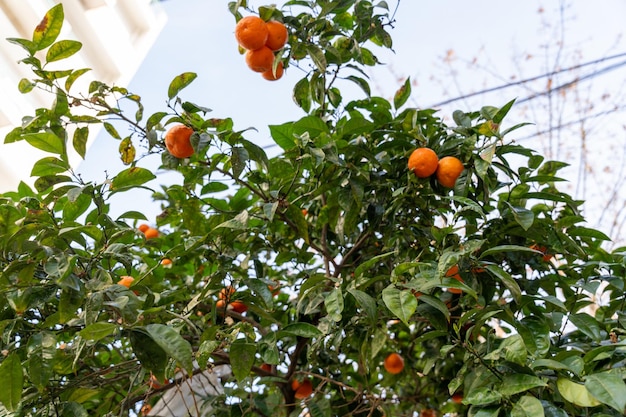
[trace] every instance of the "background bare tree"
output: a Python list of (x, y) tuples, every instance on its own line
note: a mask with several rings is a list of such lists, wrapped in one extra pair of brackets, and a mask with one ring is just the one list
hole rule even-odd
[[(595, 55), (589, 54), (585, 44), (576, 38), (573, 27), (579, 18), (575, 2), (561, 1), (555, 4), (548, 3), (537, 10), (537, 25), (528, 29), (540, 33), (541, 43), (536, 45), (519, 44), (519, 40), (512, 40), (513, 47), (505, 51), (493, 51), (482, 48), (469, 55), (451, 47), (443, 51), (431, 74), (405, 74), (392, 61), (385, 67), (399, 83), (410, 76), (414, 86), (427, 83), (437, 85), (441, 93), (438, 97), (413, 95), (412, 99), (415, 106), (439, 108), (442, 114), (450, 115), (456, 108), (465, 111), (489, 104), (497, 105), (513, 97), (518, 98), (510, 116), (517, 121), (531, 121), (535, 124), (520, 130), (515, 139), (539, 151), (548, 158), (567, 162), (571, 165), (562, 172), (567, 182), (561, 186), (580, 200), (586, 200), (585, 210), (590, 226), (598, 228), (614, 238), (613, 242), (606, 243), (612, 248), (626, 244), (626, 142), (626, 47), (622, 32), (612, 34), (613, 42), (594, 49)], [(501, 68), (504, 61), (511, 62), (515, 72), (509, 73)], [(375, 85), (382, 91), (380, 76), (373, 75)]]

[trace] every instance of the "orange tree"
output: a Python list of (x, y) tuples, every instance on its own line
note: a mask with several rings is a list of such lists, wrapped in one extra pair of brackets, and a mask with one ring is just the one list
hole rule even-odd
[[(378, 63), (368, 44), (391, 48), (392, 14), (384, 1), (290, 1), (283, 7), (250, 7), (243, 1), (228, 4), (236, 21), (246, 14), (284, 22), (289, 32), (288, 43), (276, 53), (273, 68), (301, 66), (304, 77), (295, 84), (294, 99), (304, 112), (303, 118), (268, 127), (282, 153), (272, 159), (229, 119), (209, 118), (207, 107), (184, 100), (184, 90), (196, 77), (192, 72), (179, 75), (169, 84), (167, 109), (145, 117), (139, 95), (94, 81), (85, 94), (75, 93), (72, 85), (87, 69), (49, 70), (48, 63), (62, 60), (81, 49), (77, 41), (57, 40), (63, 21), (62, 5), (53, 6), (29, 39), (9, 39), (27, 52), (23, 62), (32, 68), (33, 76), (18, 83), (23, 94), (37, 87), (55, 97), (51, 107), (39, 109), (5, 137), (5, 143), (23, 140), (49, 154), (33, 165), (34, 189), (22, 183), (16, 191), (0, 195), (0, 401), (4, 415), (128, 415), (153, 402), (169, 387), (186, 383), (177, 368), (196, 374), (219, 364), (230, 364), (233, 376), (222, 394), (195, 398), (193, 404), (210, 403), (216, 416), (264, 415), (359, 416), (465, 415), (478, 416), (622, 416), (626, 400), (624, 286), (626, 272), (623, 249), (609, 254), (600, 247), (606, 236), (585, 226), (580, 204), (558, 189), (560, 162), (548, 160), (507, 138), (504, 119), (512, 104), (453, 114), (455, 126), (448, 126), (431, 110), (404, 107), (411, 91), (408, 79), (391, 100), (371, 95), (364, 68)], [(130, 196), (156, 177), (137, 156), (136, 146), (162, 155), (162, 168), (180, 171), (183, 181), (153, 191), (163, 210), (148, 237), (144, 214), (133, 210), (112, 218), (110, 196), (121, 193)], [(87, 134), (93, 125), (103, 125), (128, 167), (101, 183), (83, 181), (69, 165), (69, 147), (84, 157)], [(436, 175), (420, 179), (406, 167), (411, 153), (420, 146), (432, 149), (439, 157), (456, 156), (465, 168), (450, 188), (440, 185)], [(165, 132), (178, 123), (191, 127), (192, 156), (178, 160), (165, 149)], [(342, 97), (341, 83), (356, 83), (365, 93), (356, 100)]]

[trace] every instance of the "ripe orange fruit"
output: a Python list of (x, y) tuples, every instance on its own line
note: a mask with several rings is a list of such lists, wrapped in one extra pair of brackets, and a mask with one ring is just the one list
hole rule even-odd
[(131, 276), (122, 276), (120, 280), (119, 279), (118, 284), (127, 287), (125, 288), (130, 288), (134, 280), (135, 279)]
[(155, 238), (159, 236), (159, 233), (157, 229), (152, 228), (148, 228), (144, 233), (146, 239), (150, 239)]
[(240, 301), (232, 301), (228, 307), (229, 309), (232, 308), (232, 310), (236, 312), (241, 314), (247, 311), (248, 310), (248, 306), (244, 303)]
[(243, 18), (236, 24), (235, 31), (235, 38), (240, 46), (248, 50), (257, 50), (265, 45), (269, 35), (269, 31), (266, 22), (259, 17), (255, 16), (248, 16)]
[[(459, 273), (459, 269), (458, 265), (454, 265), (446, 272), (445, 276), (448, 277), (453, 278), (463, 283), (464, 282), (460, 274)], [(448, 288), (447, 291), (454, 294), (461, 294), (463, 290), (456, 288)]]
[(536, 250), (543, 253), (542, 259), (546, 262), (550, 261), (550, 259), (554, 256), (551, 254), (547, 253), (547, 249), (545, 246), (539, 245), (535, 243), (536, 244), (530, 245), (530, 249)]
[(260, 369), (264, 370), (266, 372), (270, 373), (272, 371), (272, 367), (271, 365), (267, 363), (263, 363), (260, 367)]
[(186, 158), (191, 156), (194, 152), (190, 139), (191, 135), (195, 132), (190, 127), (180, 124), (171, 127), (166, 133), (165, 138), (165, 145), (170, 154), (177, 158)]
[(420, 417), (437, 417), (437, 411), (433, 409), (423, 409), (420, 414)]
[(153, 389), (158, 389), (163, 387), (165, 385), (160, 383), (155, 375), (151, 374), (150, 378), (148, 382), (149, 387)]
[(386, 371), (392, 374), (397, 374), (401, 372), (404, 368), (404, 360), (402, 356), (395, 352), (390, 354), (385, 358), (384, 363), (384, 367)]
[(452, 402), (456, 403), (457, 404), (461, 404), (463, 399), (463, 397), (462, 393), (455, 393), (451, 398)]
[(226, 301), (222, 299), (219, 299), (216, 304), (216, 308), (219, 310), (222, 310), (226, 308)]
[(438, 158), (435, 152), (429, 148), (419, 148), (414, 150), (410, 156), (408, 162), (408, 169), (414, 173), (419, 178), (426, 178), (433, 174), (437, 170), (438, 162)]
[(230, 299), (230, 298), (235, 292), (235, 288), (231, 286), (229, 286), (220, 290), (219, 294), (218, 295), (218, 299), (222, 300), (226, 299)]
[(138, 226), (138, 230), (142, 232), (143, 233), (145, 233), (146, 230), (150, 228), (150, 226), (149, 225), (144, 223)]
[(163, 260), (162, 258), (161, 265), (166, 266), (168, 266), (172, 264), (172, 260), (168, 258), (164, 258)]
[(277, 51), (281, 49), (285, 44), (287, 40), (288, 36), (288, 32), (286, 27), (283, 23), (276, 21), (269, 21), (265, 24), (268, 30), (268, 36), (265, 45), (273, 51)]
[(146, 416), (149, 415), (150, 411), (152, 410), (152, 406), (148, 403), (144, 403), (142, 407), (141, 408), (141, 414), (142, 416)]
[[(312, 394), (313, 390), (312, 384), (310, 380), (306, 379), (300, 383), (296, 380), (292, 381), (292, 386), (295, 392), (294, 397), (297, 399), (303, 399), (308, 397)], [(294, 386), (295, 384), (296, 388)]]
[(273, 81), (277, 80), (281, 78), (284, 72), (284, 67), (282, 62), (279, 62), (276, 69), (275, 73), (275, 75), (271, 67), (269, 70), (268, 70), (261, 73), (262, 77), (267, 80), (272, 81)]
[(246, 53), (245, 58), (246, 63), (249, 68), (256, 72), (263, 73), (267, 71), (271, 71), (274, 58), (274, 53), (267, 46), (262, 46), (261, 48), (254, 50), (250, 50)]
[(439, 183), (445, 187), (450, 188), (454, 187), (456, 181), (464, 169), (463, 163), (457, 158), (452, 156), (448, 156), (439, 160), (438, 166), (436, 172), (436, 177)]

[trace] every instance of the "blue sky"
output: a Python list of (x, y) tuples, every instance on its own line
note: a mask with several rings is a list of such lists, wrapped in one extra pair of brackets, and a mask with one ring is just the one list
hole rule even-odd
[[(601, 3), (577, 0), (571, 2), (494, 0), (443, 0), (439, 1), (401, 0), (394, 28), (391, 32), (394, 39), (394, 52), (376, 51), (379, 58), (387, 64), (369, 71), (373, 93), (390, 98), (408, 75), (414, 83), (410, 105), (429, 106), (445, 99), (551, 70), (621, 52), (626, 52), (626, 40), (622, 37), (626, 3), (621, 0), (605, 0)], [(305, 114), (292, 103), (291, 90), (302, 74), (296, 67), (289, 68), (283, 78), (276, 82), (265, 81), (247, 68), (234, 40), (234, 19), (227, 9), (227, 1), (185, 0), (168, 0), (159, 4), (168, 14), (168, 23), (129, 86), (130, 90), (142, 96), (147, 114), (165, 109), (167, 86), (174, 76), (187, 71), (197, 72), (198, 77), (181, 95), (183, 99), (214, 109), (210, 117), (232, 117), (238, 130), (254, 126), (259, 132), (250, 132), (248, 138), (263, 146), (271, 145), (267, 126), (297, 119)], [(87, 180), (104, 181), (104, 170), (114, 173), (123, 168), (117, 153), (117, 142), (101, 136), (88, 151), (87, 159), (78, 169)], [(441, 107), (441, 116), (450, 115), (454, 109), (476, 109), (484, 105), (501, 105), (512, 98), (521, 97), (545, 86), (545, 79), (526, 88), (510, 89)], [(593, 80), (593, 95), (624, 82), (624, 69)], [(145, 209), (150, 199), (147, 191), (144, 195), (133, 195), (132, 201), (151, 217), (158, 213), (158, 208)], [(529, 107), (519, 116), (542, 125), (541, 112)], [(139, 165), (157, 170), (158, 157), (141, 161)], [(178, 181), (175, 173), (159, 173), (159, 182)], [(566, 152), (559, 148), (556, 157), (567, 158)], [(266, 2), (250, 1), (254, 8)], [(591, 85), (582, 87), (590, 95)], [(557, 46), (562, 38), (563, 42), (559, 53)], [(559, 80), (567, 81), (566, 75), (562, 75)], [(558, 12), (563, 3), (563, 14)]]

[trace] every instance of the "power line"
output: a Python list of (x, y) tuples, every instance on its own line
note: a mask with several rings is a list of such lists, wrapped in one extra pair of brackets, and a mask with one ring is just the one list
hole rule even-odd
[[(475, 92), (459, 96), (436, 103), (430, 106), (430, 108), (434, 108), (472, 97), (485, 94), (523, 84), (553, 76), (560, 73), (569, 72), (578, 69), (616, 59), (626, 57), (626, 52), (616, 54), (566, 68), (545, 73), (536, 76), (490, 88)], [(591, 74), (584, 79), (591, 78), (591, 75), (604, 72), (609, 69), (615, 69), (611, 66), (603, 70)], [(533, 98), (533, 96), (529, 97), (522, 101), (527, 101)], [(623, 61), (618, 67), (624, 65)], [(554, 88), (565, 88), (564, 86)], [(550, 91), (544, 92), (546, 95)], [(577, 82), (576, 80), (571, 83)]]

